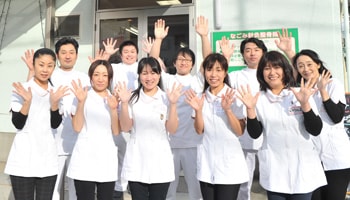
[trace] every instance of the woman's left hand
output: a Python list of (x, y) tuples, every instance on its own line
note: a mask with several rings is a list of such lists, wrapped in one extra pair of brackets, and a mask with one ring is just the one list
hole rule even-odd
[(50, 101), (52, 110), (56, 110), (56, 107), (58, 110), (58, 104), (61, 98), (68, 95), (69, 94), (68, 90), (69, 92), (69, 87), (67, 86), (62, 86), (62, 85), (55, 91), (54, 92), (52, 88), (50, 91)]

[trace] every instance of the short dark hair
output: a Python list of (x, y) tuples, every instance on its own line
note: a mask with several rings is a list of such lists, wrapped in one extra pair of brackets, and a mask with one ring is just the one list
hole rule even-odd
[(91, 64), (88, 71), (88, 75), (90, 79), (91, 82), (92, 77), (94, 72), (97, 67), (97, 66), (102, 65), (106, 67), (108, 75), (108, 86), (107, 88), (111, 87), (110, 86), (111, 81), (113, 77), (113, 70), (111, 65), (108, 61), (104, 60), (97, 60), (92, 63)]
[(122, 52), (125, 46), (134, 46), (138, 54), (138, 48), (136, 44), (132, 41), (130, 40), (125, 40), (127, 41), (123, 41), (120, 45), (119, 48), (119, 52), (121, 56), (122, 54)]
[(283, 83), (286, 89), (287, 88), (296, 86), (296, 84), (295, 80), (293, 76), (293, 68), (286, 57), (284, 55), (277, 51), (270, 51), (263, 54), (263, 55), (259, 62), (257, 70), (257, 79), (260, 85), (260, 90), (264, 91), (268, 91), (266, 90), (271, 88), (267, 83), (264, 78), (263, 72), (265, 67), (269, 64), (270, 65), (274, 67), (281, 67), (283, 71), (284, 75)]
[(182, 55), (182, 56), (187, 55), (189, 55), (191, 57), (192, 61), (192, 66), (196, 65), (195, 64), (195, 58), (196, 60), (194, 52), (190, 49), (186, 47), (184, 48), (182, 48), (178, 49), (178, 50), (175, 55), (173, 62), (175, 63), (177, 58), (177, 56)]
[(256, 44), (258, 48), (262, 49), (265, 54), (267, 52), (267, 48), (262, 40), (261, 40), (257, 38), (251, 37), (252, 38), (247, 38), (242, 41), (240, 47), (240, 52), (243, 56), (244, 52), (245, 46), (247, 43), (252, 43)]
[(57, 55), (62, 45), (71, 44), (73, 45), (76, 51), (77, 54), (78, 52), (79, 45), (78, 43), (74, 38), (68, 37), (64, 37), (62, 38), (56, 42), (55, 47), (55, 51)]

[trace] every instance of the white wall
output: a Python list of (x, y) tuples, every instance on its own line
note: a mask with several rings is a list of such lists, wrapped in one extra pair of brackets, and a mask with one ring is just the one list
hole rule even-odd
[[(281, 1), (275, 0), (217, 0), (221, 5), (220, 15), (222, 27), (218, 30), (214, 28), (214, 16), (212, 11), (214, 8), (214, 1), (204, 0), (196, 0), (196, 15), (203, 15), (209, 18), (210, 32), (215, 31), (232, 31), (281, 28), (298, 28), (299, 34), (299, 50), (308, 48), (316, 51), (332, 72), (333, 76), (343, 81), (344, 78), (342, 49), (341, 38), (340, 9), (339, 0), (285, 0)], [(196, 46), (200, 48), (200, 42), (198, 37)], [(201, 55), (201, 49), (197, 48), (197, 55)]]

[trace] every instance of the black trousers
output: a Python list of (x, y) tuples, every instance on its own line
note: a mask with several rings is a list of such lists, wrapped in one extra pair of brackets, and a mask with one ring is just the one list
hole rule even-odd
[(312, 196), (312, 200), (344, 200), (346, 195), (347, 187), (350, 181), (350, 168), (346, 169), (336, 170), (325, 171), (326, 179), (327, 177), (327, 182), (328, 184), (315, 190)]
[(97, 199), (100, 200), (111, 200), (113, 197), (114, 188), (115, 184), (115, 181), (111, 182), (98, 182), (88, 181), (74, 180), (75, 189), (76, 189), (77, 200), (95, 200), (95, 191), (97, 191)]
[(267, 191), (267, 194), (268, 200), (310, 200), (312, 195), (312, 192), (308, 193), (293, 194), (279, 193), (275, 192)]
[(162, 183), (156, 183), (150, 184), (138, 182), (129, 181), (129, 188), (131, 193), (132, 199), (133, 200), (165, 200), (166, 198), (170, 182)]
[(51, 200), (52, 198), (53, 193), (56, 180), (57, 179), (57, 175), (46, 177), (41, 178), (37, 177), (23, 177), (10, 175), (10, 178), (15, 199), (18, 200)]
[(212, 184), (200, 181), (200, 185), (201, 191), (203, 198), (203, 200), (236, 200), (240, 186), (240, 184)]

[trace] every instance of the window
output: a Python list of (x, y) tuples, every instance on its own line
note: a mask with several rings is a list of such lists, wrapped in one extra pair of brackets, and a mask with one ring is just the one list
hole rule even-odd
[(79, 32), (80, 26), (80, 15), (71, 15), (69, 16), (59, 16), (55, 18), (55, 32), (54, 34), (55, 38), (60, 38), (66, 36), (75, 37), (79, 37), (80, 35), (80, 30)]

